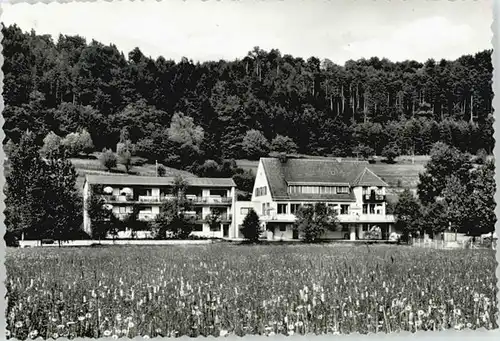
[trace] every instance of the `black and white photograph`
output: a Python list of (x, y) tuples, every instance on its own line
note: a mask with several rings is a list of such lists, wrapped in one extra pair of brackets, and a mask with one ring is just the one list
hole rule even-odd
[(494, 115), (493, 0), (463, 1), (308, 0), (145, 1), (2, 3), (0, 15), (2, 41), (3, 197), (5, 316), (5, 339), (146, 338), (272, 336), (318, 336), (435, 332), (489, 332), (498, 329), (498, 307)]

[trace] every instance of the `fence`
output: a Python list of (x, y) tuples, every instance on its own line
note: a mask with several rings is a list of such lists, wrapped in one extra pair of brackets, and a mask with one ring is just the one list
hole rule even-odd
[(412, 246), (417, 247), (431, 248), (438, 249), (492, 249), (496, 250), (497, 239), (484, 239), (478, 238), (474, 240), (473, 238), (463, 238), (456, 240), (421, 238), (412, 238)]

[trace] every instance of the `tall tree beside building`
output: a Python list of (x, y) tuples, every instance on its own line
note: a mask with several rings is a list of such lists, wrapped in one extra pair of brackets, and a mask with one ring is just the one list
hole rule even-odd
[(195, 216), (189, 213), (192, 209), (192, 204), (186, 199), (186, 191), (188, 187), (188, 182), (180, 176), (175, 176), (171, 194), (174, 194), (174, 199), (166, 201), (160, 208), (160, 212), (152, 223), (152, 227), (156, 232), (157, 238), (162, 239), (166, 238), (167, 232), (175, 238), (184, 239), (188, 238), (194, 228)]
[(432, 148), (429, 162), (425, 165), (425, 171), (419, 175), (418, 193), (420, 200), (424, 205), (428, 205), (434, 202), (437, 197), (441, 196), (447, 182), (448, 177), (454, 174), (461, 183), (470, 183), (471, 179), (471, 171), (473, 167), (470, 155), (460, 152), (457, 148), (449, 146), (441, 142), (437, 142)]
[(396, 226), (399, 230), (403, 231), (403, 235), (406, 240), (410, 234), (420, 231), (421, 227), (422, 210), (420, 204), (410, 190), (406, 189), (399, 195), (399, 197), (394, 209), (394, 213), (396, 220)]
[(255, 210), (251, 209), (250, 210), (245, 217), (242, 226), (240, 230), (246, 240), (255, 243), (259, 241), (260, 236), (262, 232), (260, 225), (260, 220)]
[(39, 154), (35, 139), (34, 133), (27, 131), (21, 137), (18, 145), (13, 147), (9, 156), (9, 170), (6, 175), (5, 198), (6, 209), (5, 211), (7, 231), (20, 237), (22, 233), (27, 238), (39, 239), (41, 235), (40, 227), (43, 221), (44, 217), (43, 203), (42, 199), (43, 193), (43, 179), (45, 168), (45, 164)]
[(7, 176), (6, 197), (6, 222), (8, 230), (17, 234), (24, 233), (26, 238), (35, 239), (51, 238), (59, 241), (75, 237), (81, 227), (81, 199), (75, 188), (77, 175), (72, 163), (59, 156), (43, 161), (38, 152), (38, 147), (35, 143), (35, 135), (27, 131), (21, 138), (19, 145), (13, 150), (9, 159), (10, 163), (10, 170)]

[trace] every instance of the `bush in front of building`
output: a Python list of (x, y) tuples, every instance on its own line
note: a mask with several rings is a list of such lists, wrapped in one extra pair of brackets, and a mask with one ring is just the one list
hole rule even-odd
[(260, 227), (260, 220), (255, 210), (251, 209), (247, 214), (243, 222), (242, 227), (240, 230), (246, 240), (250, 242), (258, 242), (262, 231)]
[(317, 203), (313, 206), (302, 206), (296, 214), (296, 220), (294, 228), (298, 230), (305, 242), (318, 242), (324, 234), (328, 231), (340, 230), (340, 224), (331, 209), (323, 203)]

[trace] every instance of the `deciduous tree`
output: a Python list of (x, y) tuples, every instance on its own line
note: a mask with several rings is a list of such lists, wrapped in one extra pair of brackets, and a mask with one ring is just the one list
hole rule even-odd
[(333, 210), (323, 203), (317, 203), (312, 206), (302, 206), (296, 214), (296, 220), (294, 228), (296, 228), (302, 235), (303, 240), (306, 242), (317, 242), (328, 231), (334, 231), (339, 229), (340, 224)]

